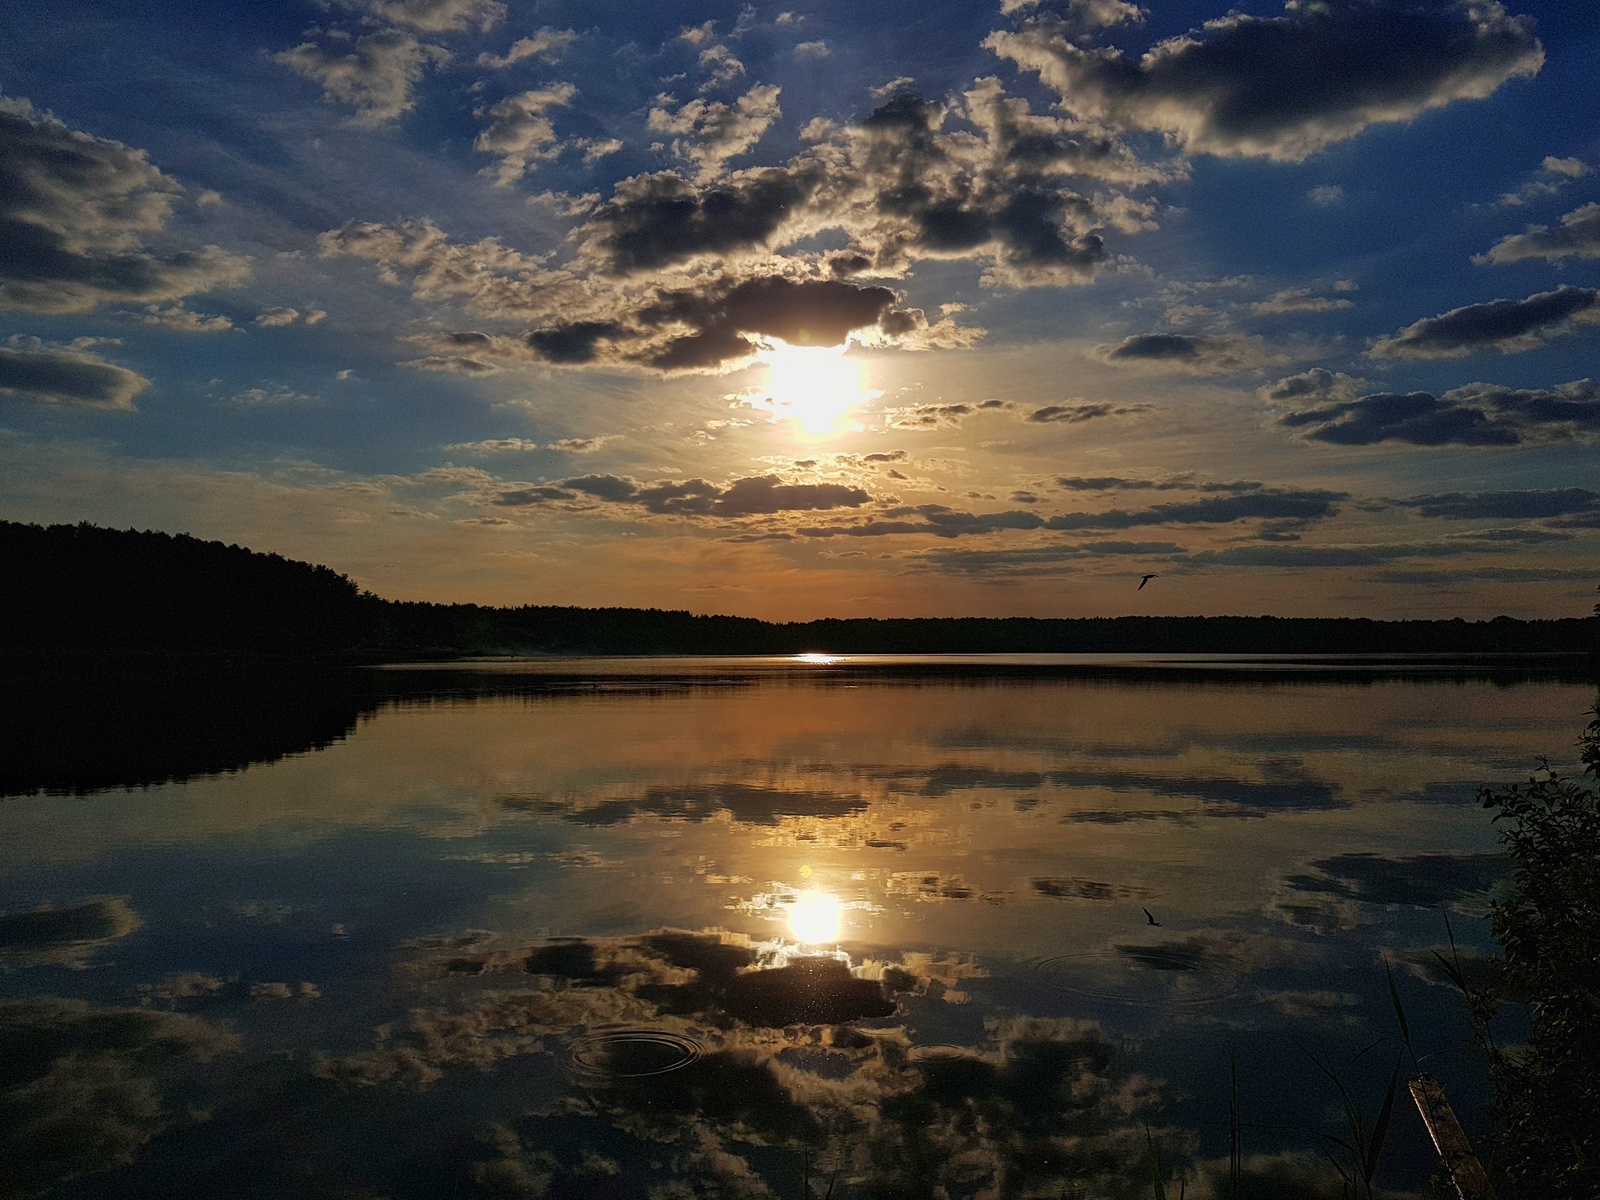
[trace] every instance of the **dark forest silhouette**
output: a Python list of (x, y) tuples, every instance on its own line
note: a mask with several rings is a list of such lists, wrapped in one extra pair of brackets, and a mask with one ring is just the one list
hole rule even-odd
[(813, 651), (841, 653), (1180, 653), (1383, 654), (1596, 653), (1600, 618), (1382, 621), (1358, 618), (1200, 617), (822, 619), (796, 624), (656, 609), (526, 606), (513, 608), (384, 600), (332, 569), (181, 534), (112, 530), (85, 524), (48, 527), (0, 521), (0, 559), (7, 582), (0, 592), (0, 654), (15, 662), (80, 657), (207, 657), (292, 658), (351, 662), (490, 654), (785, 654)]

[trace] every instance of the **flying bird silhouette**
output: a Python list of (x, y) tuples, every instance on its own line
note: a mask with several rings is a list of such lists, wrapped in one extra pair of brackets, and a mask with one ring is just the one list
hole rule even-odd
[(1136, 590), (1140, 590), (1152, 579), (1158, 577), (1158, 573), (1151, 573), (1143, 576)]
[(1155, 920), (1153, 916), (1147, 908), (1142, 909), (1146, 917), (1149, 925), (1159, 927), (1162, 923)]

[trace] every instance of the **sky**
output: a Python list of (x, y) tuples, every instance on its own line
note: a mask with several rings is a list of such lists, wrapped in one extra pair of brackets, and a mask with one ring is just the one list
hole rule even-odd
[(766, 617), (1240, 615), (1492, 618), (1585, 616), (1600, 576), (1600, 11), (1556, 0), (1247, 0), (1238, 4), (1110, 0), (646, 5), (558, 0), (347, 0), (277, 3), (0, 3), (0, 520), (165, 529), (325, 563), (390, 599), (643, 606)]

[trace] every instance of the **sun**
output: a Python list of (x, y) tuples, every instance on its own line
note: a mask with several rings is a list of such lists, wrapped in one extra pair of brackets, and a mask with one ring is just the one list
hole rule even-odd
[(842, 925), (843, 907), (837, 898), (817, 890), (809, 890), (797, 897), (789, 910), (788, 921), (791, 934), (801, 943), (814, 945), (835, 942), (839, 939)]
[(879, 394), (868, 390), (864, 363), (846, 356), (848, 344), (832, 347), (799, 347), (776, 341), (758, 356), (768, 367), (767, 395), (775, 420), (793, 419), (803, 433), (815, 437), (843, 430), (848, 413)]

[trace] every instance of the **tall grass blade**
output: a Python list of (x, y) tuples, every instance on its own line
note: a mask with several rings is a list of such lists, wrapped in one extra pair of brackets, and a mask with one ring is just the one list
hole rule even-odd
[(1412, 1047), (1408, 1024), (1395, 982), (1389, 961), (1385, 958), (1385, 967), (1389, 993), (1400, 1027), (1403, 1040), (1407, 1050), (1415, 1061), (1415, 1053)]
[(1229, 1200), (1238, 1200), (1242, 1170), (1241, 1119), (1236, 1046), (1230, 1056), (1231, 1087), (1230, 1091), (1229, 1168)]
[(1150, 1129), (1146, 1124), (1148, 1150), (1153, 1182), (1153, 1190), (1154, 1200), (1167, 1200), (1158, 1153), (1156, 1149)]
[(1383, 1103), (1374, 1126), (1363, 1166), (1364, 1178), (1370, 1194), (1372, 1181), (1376, 1173), (1379, 1160), (1388, 1130), (1401, 1069), (1401, 1061), (1397, 1058)]

